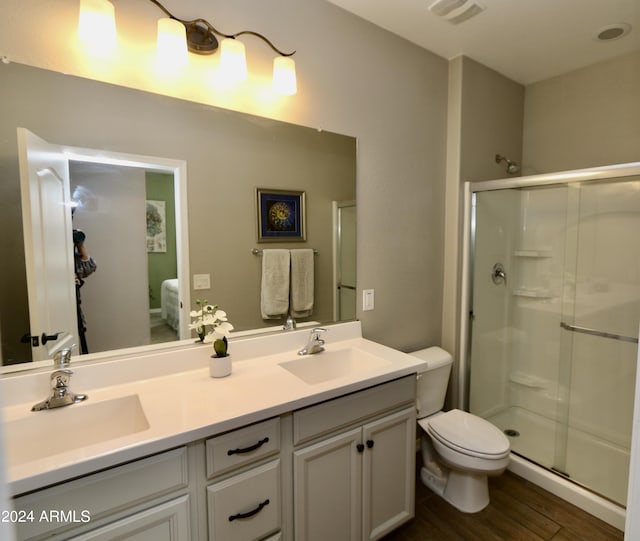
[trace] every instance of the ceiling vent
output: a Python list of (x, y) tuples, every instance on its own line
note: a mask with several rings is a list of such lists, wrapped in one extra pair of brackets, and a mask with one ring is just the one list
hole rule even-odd
[(459, 24), (471, 18), (485, 10), (487, 7), (474, 0), (436, 0), (428, 9), (436, 15), (443, 18), (453, 24)]

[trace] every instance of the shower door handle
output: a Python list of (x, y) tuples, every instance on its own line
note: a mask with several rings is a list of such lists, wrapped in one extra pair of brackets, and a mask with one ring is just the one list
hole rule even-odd
[(594, 336), (611, 339), (633, 343), (638, 344), (639, 340), (635, 337), (622, 335), (614, 333), (583, 327), (568, 324), (564, 322), (560, 322), (560, 326), (564, 329), (573, 332), (591, 335)]
[(502, 283), (506, 284), (507, 279), (505, 269), (501, 263), (496, 263), (493, 267), (491, 277), (494, 284), (498, 285)]

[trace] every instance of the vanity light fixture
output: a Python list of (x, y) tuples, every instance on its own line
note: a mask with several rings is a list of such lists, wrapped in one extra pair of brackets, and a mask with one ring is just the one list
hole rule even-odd
[(83, 44), (94, 51), (104, 53), (114, 49), (117, 41), (114, 8), (113, 4), (108, 0), (80, 0), (80, 8), (78, 28), (78, 35)]
[(169, 64), (173, 67), (179, 67), (188, 64), (188, 51), (185, 34), (185, 28), (179, 21), (169, 18), (160, 18), (157, 23), (157, 57), (159, 62)]
[[(243, 35), (250, 35), (258, 38), (268, 45), (278, 56), (274, 59), (272, 84), (275, 91), (284, 95), (294, 95), (297, 91), (296, 80), (295, 63), (291, 57), (296, 51), (288, 53), (276, 48), (272, 42), (262, 34), (252, 31), (246, 30), (231, 34), (226, 34), (219, 31), (209, 22), (202, 18), (190, 20), (183, 20), (176, 17), (171, 13), (157, 0), (149, 0), (165, 13), (170, 20), (179, 22), (185, 27), (185, 33), (186, 45), (189, 51), (198, 54), (212, 54), (220, 47), (220, 65), (225, 77), (232, 82), (242, 81), (247, 78), (245, 45), (236, 39)], [(223, 39), (219, 42), (217, 36)]]
[[(275, 92), (284, 95), (294, 95), (297, 91), (295, 63), (292, 58), (296, 51), (286, 53), (275, 47), (273, 43), (262, 34), (249, 30), (245, 30), (232, 34), (226, 34), (219, 31), (209, 22), (202, 18), (187, 20), (177, 18), (156, 0), (149, 0), (165, 13), (167, 17), (158, 20), (158, 59), (173, 66), (187, 64), (187, 51), (203, 55), (213, 54), (220, 47), (220, 66), (225, 80), (234, 83), (247, 79), (245, 45), (236, 39), (244, 35), (250, 35), (258, 38), (268, 45), (278, 55), (274, 60), (272, 85)], [(114, 8), (109, 0), (80, 0), (79, 34), (84, 41), (101, 44), (106, 39), (115, 45), (115, 25)], [(223, 38), (219, 43), (218, 37)]]
[(220, 43), (220, 68), (225, 79), (231, 83), (236, 83), (247, 79), (247, 70), (245, 48), (244, 44), (238, 40), (230, 38), (225, 38)]

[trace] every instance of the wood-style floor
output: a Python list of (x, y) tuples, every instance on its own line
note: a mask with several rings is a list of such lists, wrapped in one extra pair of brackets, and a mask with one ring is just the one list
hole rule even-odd
[(416, 517), (384, 538), (384, 541), (524, 541), (598, 541), (623, 540), (623, 533), (602, 521), (527, 481), (507, 471), (502, 476), (490, 478), (490, 505), (479, 513), (463, 514), (416, 480)]

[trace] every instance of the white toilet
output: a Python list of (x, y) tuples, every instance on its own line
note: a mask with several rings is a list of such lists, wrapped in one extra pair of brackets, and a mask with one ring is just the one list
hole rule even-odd
[(442, 412), (453, 360), (450, 354), (437, 346), (410, 353), (428, 363), (426, 370), (418, 375), (417, 386), (417, 413), (421, 436), (421, 448), (423, 463), (421, 478), (424, 484), (459, 510), (468, 513), (478, 512), (489, 504), (488, 476), (502, 474), (509, 463), (510, 443), (507, 437), (496, 427), (484, 419), (458, 409)]

